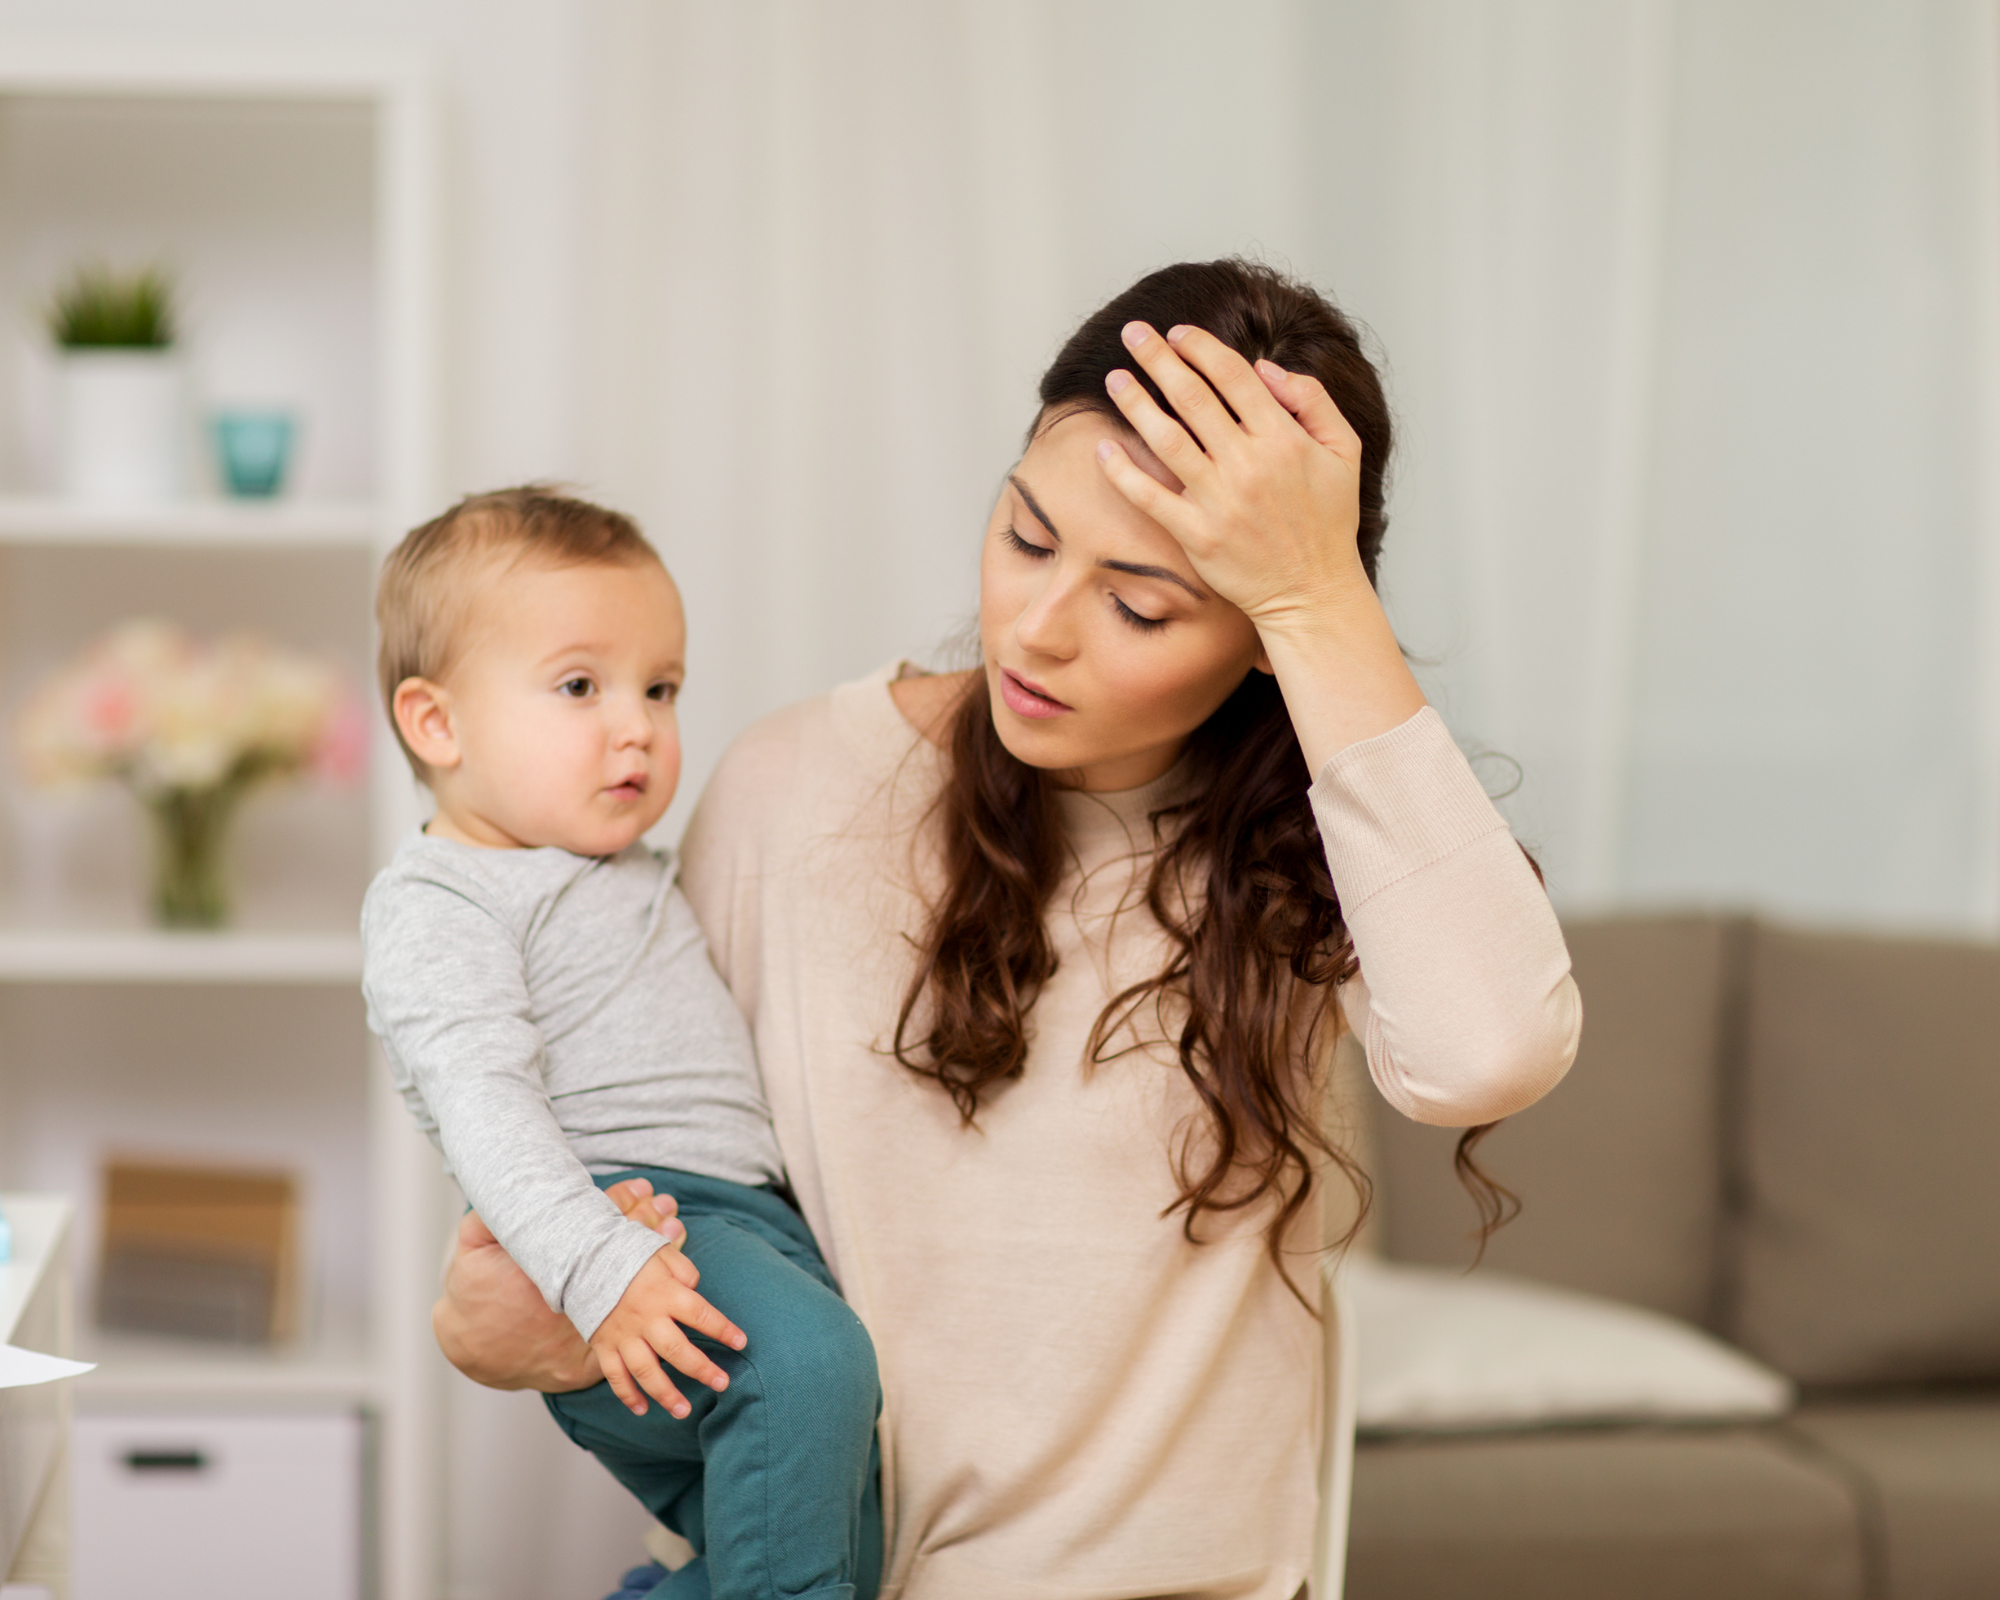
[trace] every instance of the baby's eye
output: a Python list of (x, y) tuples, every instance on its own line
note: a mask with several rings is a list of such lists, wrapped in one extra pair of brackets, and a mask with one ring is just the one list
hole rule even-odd
[(649, 700), (672, 704), (677, 698), (680, 685), (670, 681), (664, 681), (651, 684), (646, 691)]
[(578, 676), (565, 681), (560, 685), (559, 692), (567, 697), (576, 698), (585, 698), (593, 692), (594, 685), (588, 677)]

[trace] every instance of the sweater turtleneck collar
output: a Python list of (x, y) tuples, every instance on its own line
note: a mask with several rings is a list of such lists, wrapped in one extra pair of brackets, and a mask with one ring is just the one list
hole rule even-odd
[(1056, 796), (1059, 813), (1071, 845), (1086, 856), (1105, 846), (1145, 852), (1154, 846), (1151, 814), (1179, 798), (1184, 772), (1178, 764), (1156, 780), (1134, 788), (1115, 791), (1059, 790)]

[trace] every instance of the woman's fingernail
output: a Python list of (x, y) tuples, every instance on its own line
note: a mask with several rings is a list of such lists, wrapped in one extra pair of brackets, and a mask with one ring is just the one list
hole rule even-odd
[(1268, 359), (1260, 358), (1255, 364), (1257, 370), (1266, 377), (1281, 378), (1287, 375), (1284, 370)]
[(1110, 373), (1106, 380), (1107, 390), (1114, 395), (1119, 393), (1133, 382), (1131, 374), (1123, 369), (1117, 369)]
[(1114, 448), (1110, 440), (1101, 440), (1096, 447), (1096, 456), (1100, 463), (1110, 462)]
[(1166, 333), (1167, 342), (1176, 345), (1183, 340), (1190, 330), (1187, 325), (1177, 325)]
[(1152, 331), (1148, 325), (1141, 321), (1134, 321), (1126, 324), (1122, 330), (1122, 340), (1130, 348), (1136, 351), (1146, 340)]

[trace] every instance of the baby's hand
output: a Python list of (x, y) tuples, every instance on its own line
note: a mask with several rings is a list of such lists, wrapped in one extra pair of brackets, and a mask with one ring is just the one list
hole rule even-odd
[(686, 1230), (677, 1217), (677, 1203), (672, 1195), (656, 1193), (646, 1178), (632, 1178), (611, 1186), (606, 1193), (628, 1219), (636, 1221), (658, 1233), (676, 1248), (662, 1254), (669, 1268), (689, 1290), (698, 1287), (700, 1275), (698, 1270), (678, 1247), (685, 1244)]
[(740, 1351), (748, 1338), (678, 1276), (672, 1258), (686, 1261), (676, 1249), (664, 1249), (646, 1262), (589, 1341), (604, 1375), (619, 1399), (636, 1415), (646, 1414), (648, 1393), (677, 1417), (687, 1417), (691, 1408), (659, 1365), (661, 1356), (680, 1371), (719, 1392), (727, 1387), (729, 1377), (697, 1348), (682, 1330), (681, 1324)]

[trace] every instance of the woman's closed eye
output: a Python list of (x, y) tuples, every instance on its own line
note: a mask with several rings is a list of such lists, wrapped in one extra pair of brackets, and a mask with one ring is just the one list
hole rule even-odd
[(1162, 617), (1156, 618), (1144, 616), (1132, 610), (1122, 599), (1113, 594), (1112, 602), (1116, 612), (1121, 619), (1141, 633), (1154, 633), (1166, 627), (1170, 619)]
[(1034, 559), (1041, 559), (1051, 556), (1056, 552), (1050, 547), (1034, 544), (1021, 536), (1014, 526), (1010, 524), (1001, 531), (1001, 537), (1010, 549)]

